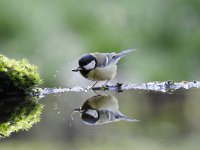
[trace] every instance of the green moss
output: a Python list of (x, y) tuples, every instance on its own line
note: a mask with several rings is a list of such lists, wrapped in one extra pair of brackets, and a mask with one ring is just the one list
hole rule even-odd
[(42, 80), (38, 72), (38, 68), (34, 65), (29, 64), (28, 60), (24, 59), (18, 61), (13, 59), (9, 59), (6, 57), (0, 54), (0, 93), (9, 94), (14, 92), (15, 93), (20, 93), (24, 94), (31, 91), (37, 85), (42, 83)]
[(1, 99), (0, 104), (0, 138), (4, 137), (8, 137), (12, 132), (17, 132), (20, 130), (27, 130), (31, 128), (33, 124), (34, 124), (40, 121), (40, 117), (43, 107), (44, 106), (40, 104), (33, 98), (29, 98), (23, 97), (21, 98), (11, 98)]

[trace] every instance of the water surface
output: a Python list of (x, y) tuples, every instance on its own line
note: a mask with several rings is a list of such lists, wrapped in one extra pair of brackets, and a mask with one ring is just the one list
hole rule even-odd
[(136, 119), (140, 121), (136, 121), (124, 120), (112, 122), (107, 122), (104, 124), (86, 124), (81, 118), (81, 113), (74, 113), (72, 118), (72, 112), (76, 109), (82, 107), (85, 101), (96, 95), (97, 94), (91, 91), (85, 92), (66, 92), (58, 94), (53, 94), (47, 95), (42, 98), (38, 99), (38, 104), (44, 105), (42, 112), (40, 122), (33, 124), (31, 128), (27, 131), (20, 131), (17, 133), (13, 132), (10, 137), (0, 139), (1, 149), (12, 149), (14, 144), (16, 149), (33, 149), (37, 148), (50, 149), (64, 148), (67, 149), (102, 149), (100, 148), (115, 149), (129, 148), (142, 149), (198, 149), (200, 145), (199, 143), (200, 135), (200, 111), (199, 107), (200, 103), (199, 99), (200, 95), (200, 91), (197, 89), (184, 90), (182, 89), (170, 94), (171, 93), (165, 93), (150, 91), (133, 90), (120, 93), (114, 92), (115, 91), (99, 92), (101, 94), (114, 96), (118, 101), (118, 108), (120, 112), (131, 119)]

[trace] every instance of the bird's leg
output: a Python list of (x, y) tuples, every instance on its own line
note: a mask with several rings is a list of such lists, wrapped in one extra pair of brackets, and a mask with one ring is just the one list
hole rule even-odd
[(106, 84), (110, 81), (109, 80), (105, 80), (107, 81), (103, 84), (103, 87), (109, 86)]
[(102, 94), (100, 94), (95, 90), (99, 90), (94, 88), (96, 87), (94, 87), (98, 82), (97, 80), (95, 83), (91, 88), (95, 93), (95, 94), (100, 95)]
[(108, 96), (110, 95), (104, 90), (104, 93)]
[(97, 96), (102, 95), (97, 92), (98, 91), (93, 90), (95, 94), (99, 95)]
[(95, 88), (94, 87), (98, 82), (97, 80), (92, 86), (91, 88)]
[(108, 86), (107, 84), (109, 80), (107, 80), (102, 86), (102, 90), (105, 91)]

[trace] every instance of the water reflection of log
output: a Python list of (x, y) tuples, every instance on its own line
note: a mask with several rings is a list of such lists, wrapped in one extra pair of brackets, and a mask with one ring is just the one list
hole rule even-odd
[(34, 124), (40, 121), (40, 117), (43, 106), (37, 102), (35, 98), (25, 97), (19, 97), (15, 96), (15, 97), (0, 98), (0, 138), (4, 137), (8, 137), (12, 132), (17, 132), (20, 130), (27, 130), (31, 128), (33, 124)]

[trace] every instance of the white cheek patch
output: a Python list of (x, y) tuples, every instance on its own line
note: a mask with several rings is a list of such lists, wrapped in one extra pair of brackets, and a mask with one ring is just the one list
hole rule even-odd
[(93, 118), (98, 118), (98, 114), (96, 110), (92, 110), (90, 109), (85, 112), (85, 113), (89, 115), (95, 117)]
[(89, 70), (94, 69), (96, 64), (95, 60), (92, 61), (88, 64), (82, 67), (86, 70)]
[(107, 59), (109, 59), (106, 55), (105, 67), (107, 65), (109, 60)]

